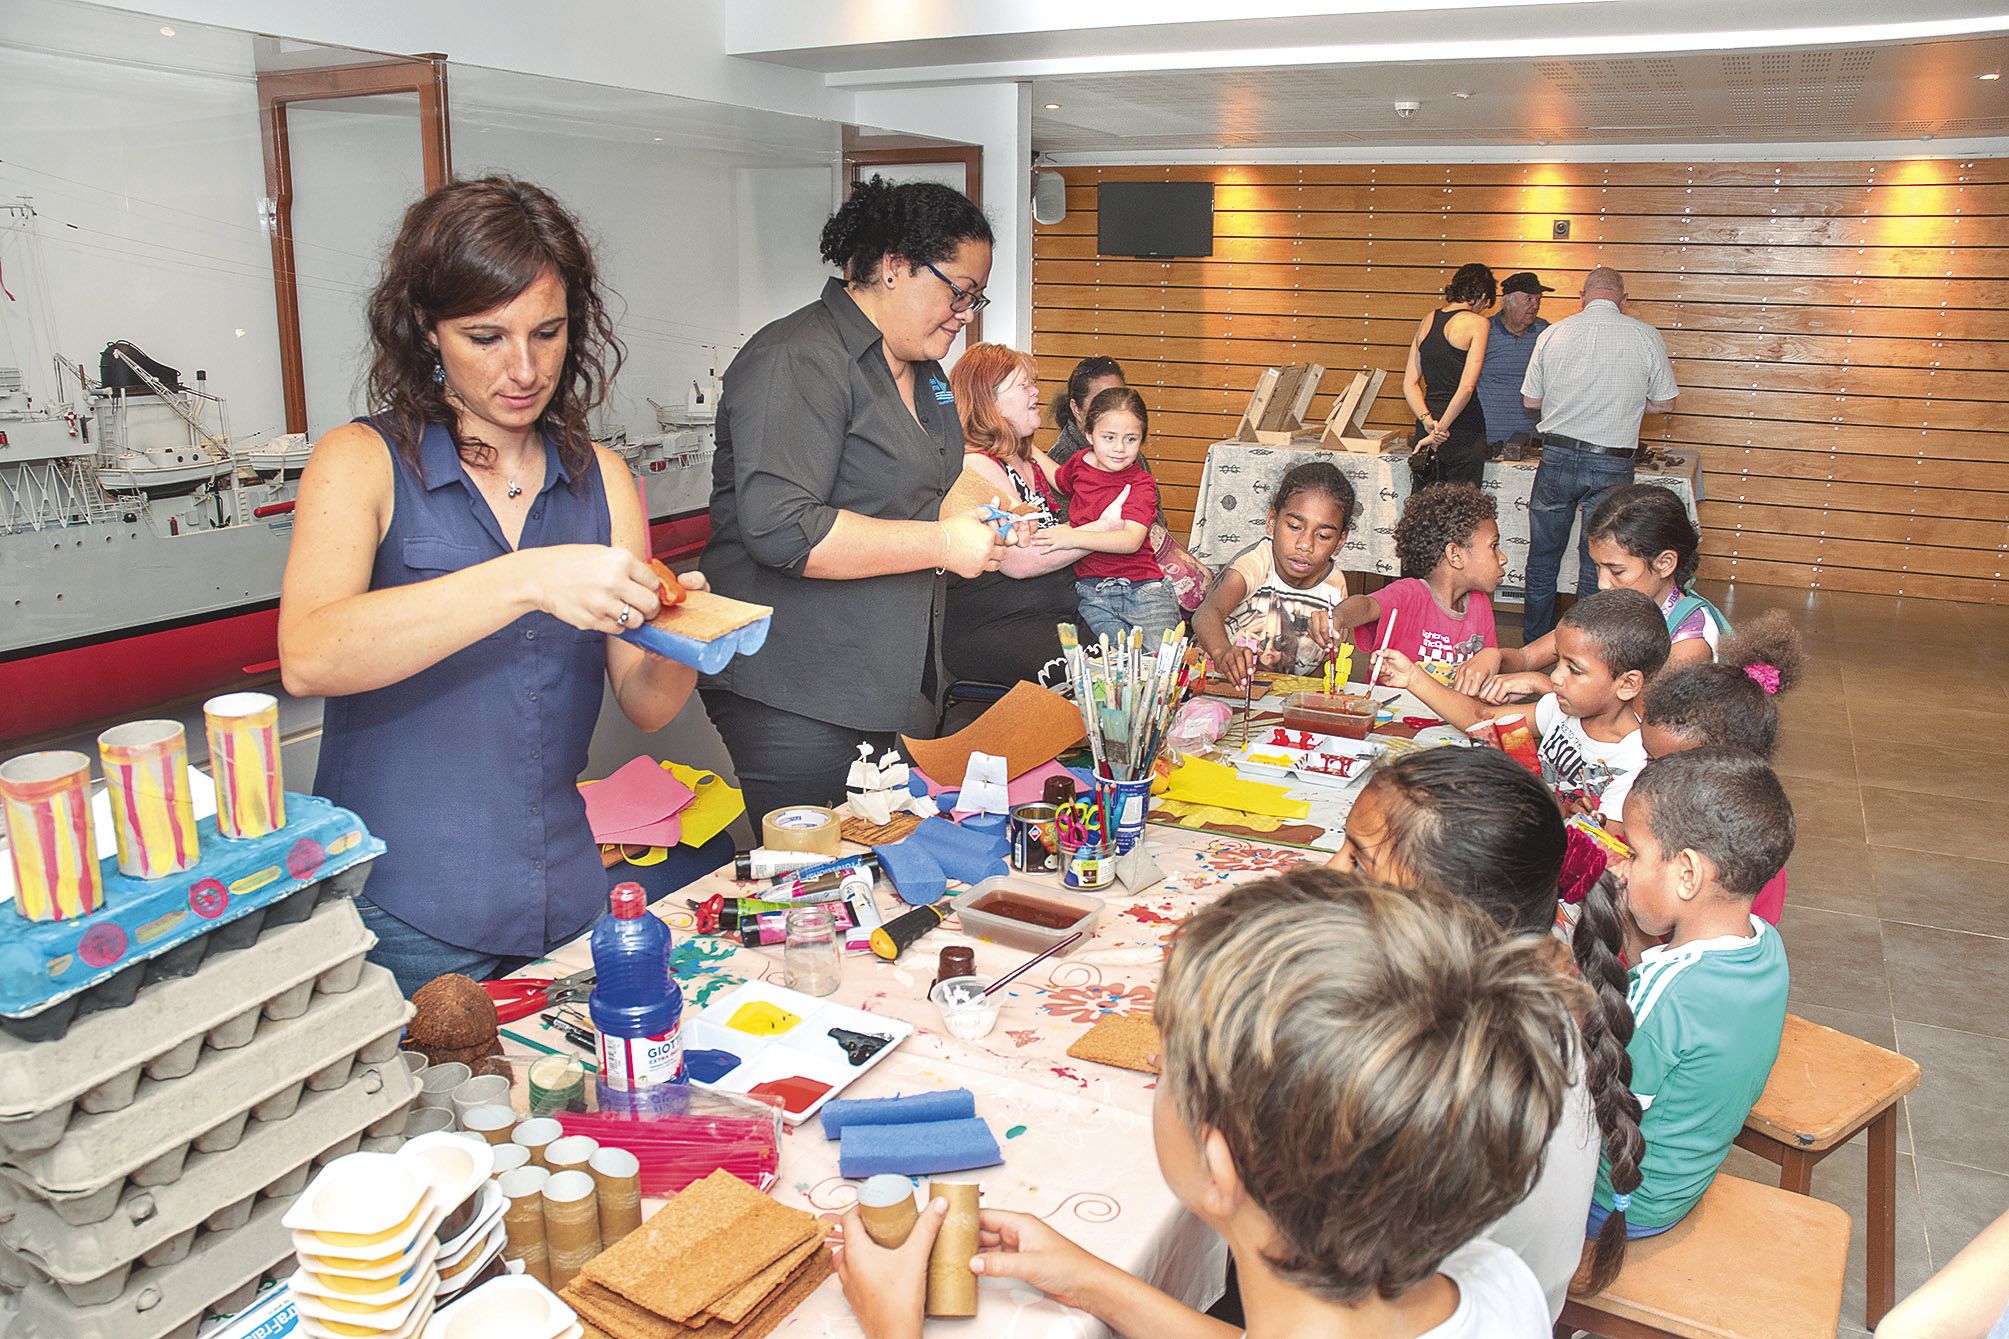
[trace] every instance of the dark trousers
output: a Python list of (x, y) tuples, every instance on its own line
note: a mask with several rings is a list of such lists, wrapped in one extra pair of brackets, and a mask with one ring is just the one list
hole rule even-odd
[[(1440, 482), (1462, 482), (1479, 486), (1490, 452), (1482, 431), (1455, 431), (1436, 448), (1427, 464), (1419, 469), (1416, 455), (1411, 456), (1412, 490)], [(1422, 432), (1418, 424), (1418, 438)]]
[(896, 734), (863, 731), (798, 715), (718, 689), (702, 688), (702, 701), (731, 758), (756, 840), (760, 837), (762, 816), (778, 808), (804, 804), (835, 806), (845, 799), (845, 777), (861, 742), (871, 743), (873, 756), (895, 745)]
[(1523, 621), (1523, 642), (1531, 642), (1551, 631), (1556, 623), (1557, 581), (1573, 521), (1582, 517), (1577, 588), (1579, 596), (1596, 591), (1597, 581), (1589, 550), (1589, 517), (1610, 490), (1634, 480), (1633, 456), (1617, 456), (1545, 442), (1532, 488), (1529, 509), (1530, 542)]

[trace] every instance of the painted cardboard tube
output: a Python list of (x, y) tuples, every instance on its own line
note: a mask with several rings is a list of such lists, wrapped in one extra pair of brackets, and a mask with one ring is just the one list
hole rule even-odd
[(879, 1174), (868, 1178), (858, 1191), (858, 1204), (863, 1225), (874, 1242), (889, 1249), (901, 1246), (909, 1236), (917, 1218), (912, 1184), (907, 1177), (893, 1174)]
[(939, 1318), (975, 1316), (977, 1309), (977, 1279), (968, 1264), (977, 1251), (980, 1185), (976, 1183), (929, 1181), (928, 1197), (948, 1200), (948, 1211), (930, 1254), (927, 1281), (925, 1315)]

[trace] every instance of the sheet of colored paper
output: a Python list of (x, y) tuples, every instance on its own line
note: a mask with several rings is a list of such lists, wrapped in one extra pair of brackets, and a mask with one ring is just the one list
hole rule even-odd
[(746, 810), (741, 792), (717, 774), (671, 761), (665, 761), (660, 765), (693, 792), (694, 798), (678, 815), (681, 826), (681, 844), (694, 847), (701, 846), (723, 831)]
[[(644, 832), (683, 810), (694, 799), (693, 790), (651, 758), (638, 756), (601, 781), (581, 785), (588, 819), (596, 840), (603, 843), (666, 844), (652, 838), (661, 834)], [(676, 842), (678, 834), (670, 833), (667, 841)]]
[(1085, 739), (1085, 729), (1079, 712), (1071, 701), (1037, 685), (1020, 682), (966, 728), (940, 740), (918, 740), (902, 735), (902, 743), (916, 764), (936, 778), (963, 779), (971, 753), (981, 752), (1005, 758), (1007, 781), (1055, 758)]
[(1181, 766), (1174, 769), (1164, 783), (1162, 794), (1167, 798), (1190, 804), (1213, 806), (1281, 818), (1300, 819), (1308, 815), (1310, 806), (1306, 801), (1289, 799), (1283, 787), (1240, 780), (1233, 767), (1199, 758), (1191, 758)]

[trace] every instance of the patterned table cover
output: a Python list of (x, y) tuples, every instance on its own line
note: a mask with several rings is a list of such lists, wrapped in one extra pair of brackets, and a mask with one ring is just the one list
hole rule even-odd
[[(985, 1205), (1038, 1214), (1090, 1250), (1200, 1308), (1212, 1304), (1223, 1288), (1227, 1250), (1219, 1238), (1180, 1206), (1157, 1171), (1151, 1129), (1153, 1077), (1072, 1059), (1064, 1051), (1103, 1015), (1150, 1011), (1168, 938), (1177, 926), (1232, 884), (1325, 858), (1322, 854), (1177, 828), (1151, 826), (1147, 841), (1167, 878), (1140, 896), (1113, 887), (1091, 939), (1064, 957), (1048, 960), (1011, 984), (997, 1029), (979, 1042), (948, 1037), (925, 996), (941, 947), (965, 943), (974, 949), (977, 973), (996, 977), (1025, 961), (1027, 953), (965, 938), (952, 918), (891, 964), (870, 955), (846, 955), (837, 1001), (914, 1023), (916, 1035), (844, 1091), (847, 1099), (968, 1086), (1005, 1152), (1004, 1165), (950, 1176), (983, 1182)], [(652, 907), (674, 930), (674, 966), (691, 1009), (746, 979), (782, 981), (780, 948), (753, 950), (719, 938), (694, 936), (686, 901), (739, 890), (727, 874), (713, 873)], [(984, 1279), (974, 1322), (930, 1322), (929, 1332), (973, 1337), (1013, 1334), (1098, 1339), (1110, 1332), (1092, 1317), (1045, 1299), (1025, 1285)], [(813, 1120), (784, 1131), (777, 1199), (834, 1220), (853, 1202), (854, 1186), (837, 1175), (837, 1147)], [(861, 1334), (834, 1276), (775, 1332), (784, 1336)], [(583, 935), (522, 974), (541, 977), (590, 967), (590, 949)], [(534, 1015), (504, 1029), (511, 1042), (577, 1055)], [(881, 906), (892, 915), (897, 903), (882, 883)]]
[[(1334, 463), (1353, 485), (1360, 510), (1337, 562), (1342, 571), (1400, 575), (1393, 542), (1394, 528), (1411, 488), (1407, 454), (1368, 455), (1303, 446), (1262, 446), (1229, 440), (1209, 447), (1198, 494), (1189, 545), (1196, 558), (1218, 570), (1263, 535), (1271, 495), (1285, 471), (1297, 464), (1317, 459)], [(1517, 597), (1524, 589), (1529, 540), (1527, 510), (1538, 462), (1494, 462), (1485, 467), (1482, 486), (1498, 499), (1502, 545), (1507, 564), (1500, 597)], [(1676, 492), (1699, 527), (1696, 505), (1701, 495), (1698, 452), (1666, 451), (1672, 462), (1669, 471), (1639, 471), (1636, 481), (1660, 484)], [(1577, 590), (1576, 535), (1576, 525), (1557, 580), (1560, 591)]]

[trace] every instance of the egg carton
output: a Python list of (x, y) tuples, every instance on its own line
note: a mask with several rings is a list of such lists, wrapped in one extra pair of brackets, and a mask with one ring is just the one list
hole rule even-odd
[(326, 1092), (346, 1085), (356, 1067), (386, 1063), (396, 1056), (400, 1034), (414, 1009), (399, 993), (388, 970), (365, 963), (358, 986), (343, 994), (318, 997), (302, 1016), (261, 1026), (250, 1042), (234, 1050), (207, 1052), (189, 1076), (164, 1083), (142, 1079), (136, 1099), (121, 1110), (78, 1116), (52, 1148), (0, 1158), (0, 1173), (29, 1193), (51, 1202), (65, 1222), (78, 1226), (104, 1221), (130, 1186), (163, 1186), (181, 1178), (191, 1152), (208, 1154), (236, 1148), (250, 1124), (285, 1120), (296, 1112), (304, 1092)]
[(249, 948), (211, 960), (192, 975), (147, 987), (138, 1009), (94, 1014), (79, 1021), (61, 1043), (31, 1043), (0, 1034), (0, 1148), (17, 1154), (45, 1149), (58, 1142), (76, 1111), (97, 1114), (123, 1109), (133, 1101), (142, 1075), (158, 1084), (190, 1075), (206, 1051), (233, 1050), (250, 1042), (262, 1020), (283, 1021), (303, 1015), (316, 991), (330, 995), (351, 991), (359, 981), (365, 953), (376, 941), (348, 899), (324, 902), (307, 921), (271, 929)]
[(9, 1279), (19, 1290), (14, 1318), (5, 1331), (6, 1339), (193, 1339), (206, 1314), (226, 1314), (250, 1305), (266, 1276), (290, 1271), (294, 1265), (292, 1236), (281, 1220), (290, 1206), (289, 1198), (271, 1198), (258, 1203), (244, 1224), (232, 1231), (207, 1234), (179, 1262), (134, 1270), (119, 1296), (90, 1306), (75, 1306), (58, 1287), (32, 1279)]
[(372, 866), (367, 858), (182, 943), (158, 955), (128, 965), (112, 975), (37, 1012), (23, 1016), (0, 1016), (0, 1034), (25, 1042), (62, 1041), (77, 1020), (99, 1012), (126, 1008), (151, 985), (190, 976), (207, 961), (253, 945), (265, 931), (306, 921), (320, 904), (333, 898), (351, 899), (361, 890)]
[(363, 1069), (337, 1090), (307, 1093), (291, 1118), (252, 1125), (239, 1145), (228, 1152), (192, 1155), (180, 1179), (165, 1186), (130, 1188), (110, 1215), (84, 1232), (67, 1223), (51, 1204), (1, 1184), (0, 1249), (18, 1256), (36, 1279), (57, 1283), (74, 1305), (93, 1305), (119, 1295), (132, 1268), (179, 1262), (205, 1233), (235, 1229), (248, 1219), (258, 1198), (291, 1198), (303, 1190), (316, 1165), (357, 1150), (365, 1139), (381, 1140), (400, 1135), (420, 1086), (406, 1066), (395, 1060)]

